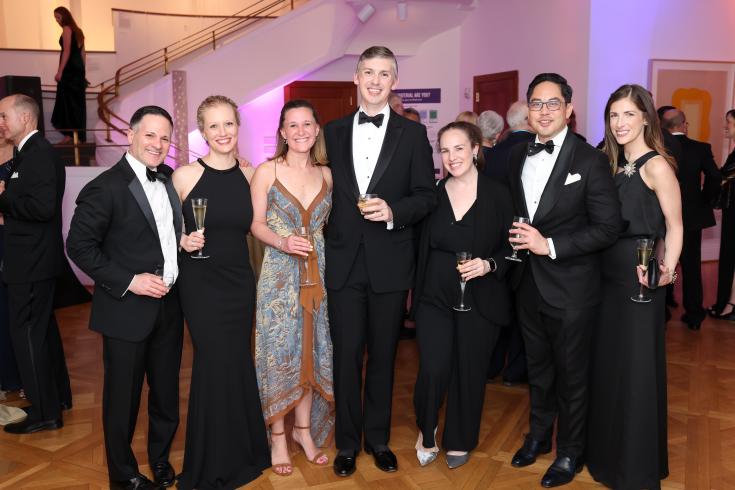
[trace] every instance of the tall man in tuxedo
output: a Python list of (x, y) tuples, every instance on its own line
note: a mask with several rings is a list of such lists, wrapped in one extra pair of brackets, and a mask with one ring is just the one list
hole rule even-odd
[[(677, 176), (681, 187), (684, 231), (684, 238), (680, 262), (682, 270), (683, 305), (685, 312), (682, 318), (690, 330), (699, 330), (706, 314), (703, 304), (703, 295), (701, 271), (701, 251), (702, 229), (714, 226), (716, 224), (711, 202), (716, 197), (721, 180), (721, 175), (715, 163), (710, 144), (688, 138), (688, 125), (685, 114), (681, 110), (673, 108), (665, 112), (663, 118), (663, 126), (681, 145), (681, 158), (677, 160), (678, 168)], [(702, 174), (704, 174), (704, 187), (702, 183)]]
[(537, 454), (550, 452), (554, 421), (557, 420), (557, 457), (540, 482), (545, 488), (569, 483), (581, 468), (585, 444), (589, 347), (595, 312), (601, 299), (599, 251), (614, 243), (622, 228), (619, 201), (607, 160), (603, 154), (578, 138), (567, 129), (566, 121), (572, 110), (572, 89), (561, 75), (551, 73), (536, 75), (527, 92), (530, 126), (536, 133), (535, 143), (513, 147), (510, 157), (510, 186), (517, 215), (530, 218), (531, 224), (514, 223), (511, 233), (520, 236), (511, 240), (519, 250), (529, 250), (519, 254), (523, 260), (517, 267), (513, 278), (521, 328), (526, 347), (530, 393), (530, 432), (512, 460), (512, 466), (521, 467), (535, 463)]
[[(390, 430), (394, 361), (399, 331), (404, 315), (408, 288), (413, 286), (415, 266), (414, 227), (435, 205), (432, 153), (424, 126), (399, 116), (388, 105), (388, 97), (398, 81), (396, 59), (388, 47), (370, 47), (360, 56), (354, 77), (361, 99), (360, 110), (325, 126), (327, 149), (334, 180), (333, 204), (326, 236), (326, 286), (328, 290), (330, 325), (334, 351), (334, 383), (336, 407), (336, 445), (339, 450), (334, 462), (335, 474), (348, 477), (355, 469), (355, 459), (361, 448), (363, 435), (365, 450), (373, 455), (377, 466), (384, 471), (396, 471), (398, 462), (388, 447)], [(366, 193), (377, 194), (377, 198), (370, 199), (361, 212), (357, 205), (359, 196)], [(362, 388), (363, 358), (366, 348), (368, 357), (363, 397)]]
[(25, 409), (29, 416), (23, 421), (5, 426), (5, 432), (20, 434), (56, 429), (63, 426), (61, 409), (71, 407), (71, 393), (61, 340), (53, 309), (56, 278), (60, 275), (64, 261), (61, 210), (65, 184), (65, 169), (52, 146), (37, 130), (39, 107), (33, 99), (24, 95), (11, 95), (0, 100), (0, 135), (13, 141), (17, 151), (12, 164), (12, 174), (6, 186), (0, 181), (0, 210), (5, 220), (5, 253), (3, 263), (3, 280), (7, 283), (10, 333), (25, 393), (32, 406)]
[[(169, 288), (155, 272), (163, 270), (162, 277), (178, 277), (177, 251), (182, 227), (182, 215), (179, 199), (169, 178), (172, 170), (163, 163), (169, 149), (172, 126), (171, 116), (161, 107), (145, 106), (134, 113), (128, 133), (129, 149), (117, 164), (87, 184), (80, 192), (67, 241), (69, 257), (96, 282), (89, 328), (102, 334), (104, 368), (103, 427), (111, 488), (146, 489), (173, 485), (174, 471), (168, 461), (170, 447), (179, 422), (178, 377), (182, 346), (183, 322), (176, 283)], [(156, 484), (139, 473), (137, 462), (130, 446), (135, 429), (144, 375), (149, 384), (148, 411), (148, 457)]]

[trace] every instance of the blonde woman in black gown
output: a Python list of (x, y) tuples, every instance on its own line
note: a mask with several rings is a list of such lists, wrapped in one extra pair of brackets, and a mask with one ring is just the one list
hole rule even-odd
[[(605, 109), (605, 151), (609, 157), (621, 205), (621, 215), (628, 225), (615, 244), (602, 253), (602, 304), (594, 339), (590, 378), (587, 465), (594, 479), (616, 490), (659, 489), (661, 480), (668, 475), (665, 328), (665, 285), (673, 282), (683, 240), (680, 192), (673, 159), (664, 151), (658, 119), (650, 94), (639, 85), (624, 85), (612, 94)], [(631, 300), (641, 284), (648, 286), (647, 278), (637, 264), (636, 239), (651, 238), (664, 242), (665, 250), (657, 256), (660, 269), (659, 288), (644, 290), (653, 300), (648, 303), (638, 303)]]

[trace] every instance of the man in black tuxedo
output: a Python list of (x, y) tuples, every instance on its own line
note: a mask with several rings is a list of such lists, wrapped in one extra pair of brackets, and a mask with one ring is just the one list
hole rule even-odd
[[(664, 113), (663, 122), (664, 129), (669, 132), (679, 141), (682, 151), (681, 158), (677, 160), (678, 168), (677, 176), (681, 187), (684, 231), (684, 238), (680, 262), (682, 270), (683, 305), (685, 312), (682, 318), (690, 330), (699, 330), (706, 313), (703, 304), (703, 295), (701, 271), (701, 251), (702, 229), (714, 226), (716, 223), (711, 203), (717, 194), (721, 180), (721, 175), (714, 161), (710, 144), (690, 139), (687, 135), (688, 127), (685, 114), (677, 109), (670, 109)], [(704, 187), (702, 183), (702, 174), (704, 174)]]
[[(129, 150), (117, 164), (87, 184), (79, 194), (67, 241), (69, 257), (96, 282), (89, 328), (102, 334), (104, 370), (103, 421), (108, 468), (111, 488), (150, 489), (174, 484), (174, 471), (168, 461), (170, 447), (179, 423), (178, 376), (182, 350), (183, 321), (175, 279), (178, 274), (177, 252), (182, 226), (181, 205), (170, 179), (171, 169), (163, 163), (169, 149), (172, 126), (171, 116), (161, 107), (144, 106), (133, 114), (128, 134)], [(144, 375), (150, 388), (148, 398), (148, 457), (155, 480), (155, 484), (139, 473), (137, 462), (130, 446), (134, 434)], [(173, 278), (172, 284), (166, 285), (161, 277)]]
[[(398, 462), (389, 448), (394, 361), (399, 332), (404, 316), (408, 289), (413, 287), (415, 264), (414, 226), (435, 206), (435, 197), (432, 154), (424, 126), (399, 116), (388, 107), (388, 97), (397, 83), (397, 64), (393, 53), (386, 47), (370, 47), (360, 56), (354, 77), (361, 99), (360, 111), (325, 125), (327, 150), (334, 180), (333, 204), (326, 236), (326, 286), (328, 291), (330, 326), (334, 352), (334, 383), (336, 407), (336, 445), (339, 450), (333, 466), (338, 476), (347, 476), (354, 472), (356, 457), (364, 441), (366, 451), (373, 454), (377, 466), (384, 471), (396, 471)], [(360, 194), (378, 194), (360, 209), (357, 204)], [(363, 359), (366, 347), (368, 357), (363, 398), (362, 387)]]
[(530, 127), (537, 133), (534, 143), (513, 147), (510, 157), (510, 187), (517, 215), (530, 218), (530, 224), (515, 223), (511, 233), (520, 236), (511, 240), (521, 252), (522, 261), (516, 268), (512, 283), (516, 290), (519, 320), (526, 347), (530, 393), (530, 432), (512, 460), (512, 466), (523, 467), (535, 462), (537, 454), (550, 452), (554, 421), (557, 420), (557, 457), (540, 482), (546, 488), (570, 483), (583, 464), (587, 400), (587, 387), (590, 337), (601, 292), (600, 262), (598, 252), (614, 243), (623, 227), (619, 201), (607, 160), (603, 154), (572, 134), (567, 128), (566, 121), (572, 110), (572, 89), (561, 75), (543, 72), (535, 77), (527, 91)]
[(25, 408), (29, 416), (23, 421), (5, 426), (5, 432), (20, 434), (56, 429), (63, 426), (61, 409), (71, 407), (71, 390), (60, 336), (53, 309), (56, 279), (61, 273), (64, 259), (61, 210), (65, 184), (65, 169), (52, 146), (37, 130), (39, 107), (33, 99), (24, 95), (12, 95), (0, 100), (0, 135), (13, 141), (17, 151), (12, 164), (12, 174), (6, 185), (0, 181), (0, 211), (5, 217), (5, 254), (3, 264), (3, 280), (7, 283), (10, 333), (24, 389), (31, 407)]

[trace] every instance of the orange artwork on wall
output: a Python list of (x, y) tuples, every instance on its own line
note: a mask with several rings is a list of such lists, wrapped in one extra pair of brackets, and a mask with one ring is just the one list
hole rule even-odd
[(709, 141), (710, 137), (710, 121), (712, 106), (712, 95), (706, 90), (695, 88), (677, 88), (672, 95), (672, 105), (682, 110), (686, 115), (689, 124), (688, 135), (693, 139), (701, 141)]

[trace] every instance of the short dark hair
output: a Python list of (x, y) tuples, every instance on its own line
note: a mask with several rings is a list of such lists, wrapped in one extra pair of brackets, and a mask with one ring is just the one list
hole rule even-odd
[(725, 118), (730, 117), (734, 119), (735, 119), (735, 109), (731, 109), (726, 113)]
[(471, 123), (464, 121), (453, 121), (441, 128), (437, 134), (437, 150), (441, 150), (440, 144), (441, 138), (446, 131), (451, 130), (458, 130), (465, 133), (472, 146), (478, 146), (478, 151), (476, 159), (476, 166), (478, 170), (482, 170), (485, 166), (485, 162), (482, 149), (482, 134), (479, 127)]
[(418, 110), (412, 107), (406, 107), (408, 108), (404, 108), (404, 114), (408, 113), (412, 114), (416, 116), (420, 119), (420, 114)]
[(542, 73), (537, 75), (531, 82), (528, 87), (525, 101), (530, 102), (533, 91), (538, 84), (545, 82), (549, 82), (557, 84), (560, 87), (565, 103), (570, 103), (572, 99), (573, 90), (564, 77), (555, 73)]
[(173, 121), (171, 115), (164, 109), (158, 106), (152, 105), (144, 106), (135, 111), (130, 121), (130, 125), (131, 129), (134, 129), (146, 115), (155, 115), (163, 117), (173, 126)]
[(662, 121), (665, 113), (669, 111), (669, 110), (676, 109), (676, 107), (675, 106), (667, 105), (662, 105), (664, 106), (660, 106), (657, 110), (657, 114), (660, 121)]

